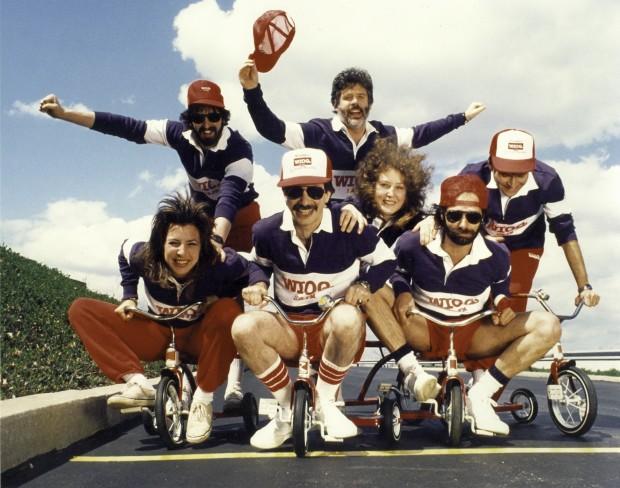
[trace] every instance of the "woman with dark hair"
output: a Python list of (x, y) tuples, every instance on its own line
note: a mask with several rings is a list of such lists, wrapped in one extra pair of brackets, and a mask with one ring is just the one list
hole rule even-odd
[(149, 309), (159, 315), (173, 315), (185, 306), (201, 301), (208, 305), (191, 308), (179, 318), (167, 323), (175, 327), (175, 339), (178, 350), (193, 359), (198, 366), (196, 391), (191, 404), (187, 429), (187, 442), (192, 443), (203, 443), (211, 433), (213, 392), (225, 381), (229, 366), (236, 353), (230, 330), (233, 320), (243, 311), (234, 298), (240, 291), (240, 278), (247, 276), (247, 261), (230, 248), (224, 248), (223, 257), (212, 241), (213, 221), (205, 209), (205, 205), (189, 197), (176, 194), (161, 201), (152, 222), (151, 234), (148, 242), (138, 242), (132, 246), (127, 257), (122, 245), (119, 260), (123, 297), (119, 306), (83, 297), (75, 300), (68, 311), (69, 321), (84, 344), (89, 354), (107, 377), (116, 382), (125, 384), (123, 391), (109, 398), (108, 405), (114, 408), (124, 408), (154, 405), (155, 391), (145, 376), (141, 361), (155, 361), (163, 358), (171, 337), (170, 327), (134, 315), (130, 309), (138, 305), (138, 281), (142, 278)]
[[(409, 147), (397, 145), (390, 137), (376, 140), (374, 147), (360, 163), (357, 169), (356, 182), (357, 205), (372, 226), (376, 227), (378, 234), (388, 246), (392, 246), (403, 233), (414, 228), (425, 216), (422, 212), (427, 189), (430, 185), (431, 167), (424, 164), (425, 155), (413, 152)], [(364, 307), (367, 314), (367, 322), (372, 330), (390, 352), (395, 353), (395, 359), (405, 378), (405, 385), (419, 402), (436, 396), (438, 389), (436, 378), (424, 371), (417, 361), (400, 325), (393, 314), (394, 294), (390, 286), (386, 285), (376, 293)]]

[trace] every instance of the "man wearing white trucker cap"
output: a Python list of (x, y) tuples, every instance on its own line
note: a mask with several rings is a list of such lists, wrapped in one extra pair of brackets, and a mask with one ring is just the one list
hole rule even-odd
[[(488, 235), (505, 244), (510, 251), (512, 271), (510, 293), (529, 293), (544, 249), (546, 227), (545, 216), (550, 230), (563, 250), (575, 280), (577, 289), (576, 303), (583, 301), (586, 306), (596, 306), (601, 298), (590, 285), (585, 264), (575, 230), (573, 218), (564, 200), (565, 192), (561, 179), (555, 169), (535, 158), (535, 140), (529, 132), (517, 129), (506, 129), (495, 133), (491, 142), (488, 160), (466, 166), (460, 174), (476, 174), (486, 183), (489, 194), (489, 202), (484, 223), (484, 229)], [(486, 369), (490, 362), (484, 360), (464, 363), (468, 370)], [(517, 312), (526, 311), (527, 299), (512, 299), (512, 308)]]
[[(487, 234), (504, 242), (511, 252), (512, 277), (510, 293), (529, 293), (543, 251), (546, 227), (544, 217), (548, 220), (550, 230), (563, 250), (576, 282), (578, 292), (576, 302), (583, 301), (588, 306), (596, 306), (599, 301), (599, 296), (589, 283), (585, 264), (577, 238), (572, 215), (564, 200), (565, 192), (561, 179), (555, 170), (535, 157), (535, 144), (533, 136), (526, 131), (515, 129), (506, 129), (495, 134), (491, 142), (489, 157), (487, 161), (467, 165), (461, 172), (476, 174), (486, 183), (489, 193), (489, 204), (484, 225)], [(525, 311), (525, 302), (513, 301), (513, 310)]]
[(291, 411), (292, 385), (286, 366), (286, 361), (297, 361), (301, 350), (304, 330), (307, 335), (307, 347), (311, 363), (318, 363), (317, 408), (329, 437), (344, 438), (357, 435), (357, 428), (335, 405), (336, 394), (350, 366), (361, 357), (364, 348), (365, 318), (357, 306), (367, 302), (371, 294), (382, 287), (395, 268), (394, 254), (369, 225), (360, 234), (342, 232), (338, 226), (340, 210), (326, 206), (333, 192), (331, 162), (322, 150), (306, 148), (286, 152), (283, 157), (279, 184), (286, 199), (286, 209), (255, 224), (253, 231), (253, 248), (249, 285), (243, 292), (244, 299), (251, 305), (260, 305), (267, 292), (271, 275), (274, 279), (275, 299), (292, 318), (312, 318), (320, 313), (318, 302), (321, 297), (344, 298), (321, 323), (303, 329), (288, 322), (280, 316), (263, 310), (256, 310), (240, 315), (233, 325), (232, 336), (241, 357), (262, 383), (271, 391), (278, 403), (278, 411), (275, 417), (251, 438), (251, 445), (261, 449), (276, 448), (292, 436)]
[(46, 113), (52, 117), (86, 127), (102, 133), (117, 136), (138, 144), (158, 144), (172, 148), (176, 151), (187, 174), (192, 198), (209, 203), (211, 216), (215, 218), (213, 241), (220, 247), (225, 244), (238, 251), (251, 251), (251, 227), (260, 217), (258, 205), (255, 200), (258, 195), (253, 188), (253, 158), (251, 146), (239, 133), (228, 127), (230, 112), (226, 109), (220, 87), (210, 80), (195, 80), (187, 88), (187, 109), (180, 116), (181, 122), (166, 119), (143, 121), (111, 113), (69, 109), (62, 106), (57, 96), (52, 94), (45, 97), (40, 104), (40, 111)]

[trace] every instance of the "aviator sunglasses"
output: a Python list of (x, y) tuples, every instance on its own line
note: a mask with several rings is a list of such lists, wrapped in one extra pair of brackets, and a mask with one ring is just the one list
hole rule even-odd
[(455, 223), (460, 222), (463, 216), (465, 216), (467, 221), (471, 224), (479, 224), (482, 220), (482, 214), (474, 211), (468, 212), (453, 210), (445, 213), (446, 220), (451, 223)]
[(304, 187), (298, 186), (283, 187), (283, 192), (288, 199), (297, 199), (301, 198), (304, 191), (305, 190), (307, 194), (310, 198), (314, 200), (318, 200), (322, 198), (325, 193), (325, 189), (323, 187), (313, 186)]
[(189, 114), (189, 120), (193, 123), (200, 124), (204, 123), (205, 119), (209, 120), (209, 121), (214, 123), (220, 121), (222, 118), (222, 113), (215, 111), (207, 113), (193, 113)]

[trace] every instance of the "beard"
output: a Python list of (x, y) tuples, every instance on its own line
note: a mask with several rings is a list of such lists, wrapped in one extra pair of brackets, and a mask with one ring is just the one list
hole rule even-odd
[(445, 235), (453, 242), (458, 245), (467, 245), (472, 243), (478, 235), (479, 231), (476, 231), (472, 233), (462, 234), (464, 233), (459, 233), (453, 230), (446, 226), (444, 229)]
[(224, 124), (220, 128), (215, 130), (216, 131), (209, 136), (203, 129), (196, 131), (197, 135), (200, 142), (207, 147), (211, 147), (216, 145), (220, 138), (224, 128)]
[[(357, 105), (349, 107), (346, 111), (342, 113), (342, 119), (344, 124), (347, 128), (351, 128), (355, 129), (365, 125), (366, 121), (368, 118), (370, 107), (363, 108)], [(362, 117), (353, 119), (350, 114), (354, 110), (360, 110)]]

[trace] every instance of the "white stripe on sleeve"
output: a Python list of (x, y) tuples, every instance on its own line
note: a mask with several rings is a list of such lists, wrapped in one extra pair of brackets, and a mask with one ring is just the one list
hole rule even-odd
[(285, 141), (281, 144), (285, 147), (289, 149), (297, 149), (305, 147), (304, 136), (302, 128), (300, 124), (293, 122), (285, 121)]
[(166, 135), (167, 120), (146, 120), (146, 130), (144, 138), (147, 143), (158, 144), (166, 146), (169, 146)]

